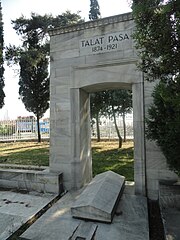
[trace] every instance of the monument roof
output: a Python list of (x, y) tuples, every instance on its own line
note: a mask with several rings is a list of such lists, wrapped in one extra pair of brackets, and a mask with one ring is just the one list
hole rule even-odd
[(93, 28), (100, 26), (102, 26), (115, 23), (121, 22), (128, 21), (133, 19), (132, 12), (128, 12), (130, 13), (126, 13), (118, 15), (110, 16), (105, 18), (101, 18), (94, 21), (89, 21), (72, 25), (66, 26), (67, 27), (54, 28), (53, 30), (53, 28), (49, 30), (49, 35), (51, 36), (63, 34), (76, 31)]

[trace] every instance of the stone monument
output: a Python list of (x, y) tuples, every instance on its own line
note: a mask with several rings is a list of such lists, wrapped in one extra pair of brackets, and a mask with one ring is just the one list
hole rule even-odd
[(134, 21), (131, 13), (128, 13), (120, 15), (104, 18), (63, 28), (52, 29), (50, 32), (51, 77), (50, 84), (51, 97), (50, 98), (50, 116), (51, 120), (50, 139), (50, 172), (63, 172), (64, 183), (65, 189), (77, 189), (81, 187), (92, 179), (91, 135), (90, 128), (90, 106), (89, 93), (109, 89), (131, 89), (133, 93), (133, 116), (134, 138), (134, 170), (135, 190), (136, 194), (147, 195), (152, 199), (158, 199), (159, 179), (165, 179), (170, 176), (170, 172), (167, 168), (165, 159), (157, 146), (152, 142), (148, 142), (145, 136), (145, 117), (147, 113), (147, 109), (152, 100), (151, 95), (154, 84), (150, 83), (144, 81), (143, 73), (138, 71), (136, 65), (138, 59), (132, 36), (134, 29)]

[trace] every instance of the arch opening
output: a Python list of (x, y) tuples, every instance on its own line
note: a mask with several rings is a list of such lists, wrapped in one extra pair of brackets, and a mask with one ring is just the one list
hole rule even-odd
[[(131, 185), (134, 185), (134, 151), (133, 126), (133, 122), (132, 95), (132, 91), (125, 88), (121, 89), (121, 84), (116, 84), (115, 88), (112, 87), (112, 84), (108, 84), (110, 85), (105, 87), (102, 85), (103, 92), (101, 91), (90, 93), (91, 135), (92, 163), (92, 169), (93, 177), (97, 174), (110, 170), (124, 176), (125, 176), (127, 182), (132, 181)], [(98, 85), (96, 89), (101, 89)]]

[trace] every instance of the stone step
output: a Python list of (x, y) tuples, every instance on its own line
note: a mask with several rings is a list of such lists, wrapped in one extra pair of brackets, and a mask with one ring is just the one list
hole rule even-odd
[(80, 196), (75, 202), (71, 208), (71, 213), (74, 218), (86, 219), (94, 221), (106, 222), (111, 223), (118, 204), (124, 189), (125, 183), (125, 177), (117, 174), (111, 171), (108, 171), (98, 175), (92, 180), (81, 194)]
[(25, 170), (25, 166), (21, 167), (23, 168), (4, 168), (0, 167), (0, 187), (5, 188), (20, 190), (25, 190), (29, 192), (36, 191), (34, 192), (44, 193), (57, 194), (61, 194), (63, 191), (63, 174), (61, 173), (51, 173), (48, 168), (43, 169), (39, 168), (39, 170), (37, 170), (38, 168), (33, 167), (32, 170), (30, 167), (26, 169)]

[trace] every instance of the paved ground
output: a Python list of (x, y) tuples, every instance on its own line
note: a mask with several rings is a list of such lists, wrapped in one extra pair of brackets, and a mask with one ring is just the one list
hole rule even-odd
[(167, 208), (163, 210), (164, 223), (166, 232), (166, 239), (169, 240), (180, 240), (180, 209), (174, 208)]
[[(28, 229), (21, 235), (21, 239), (32, 240), (66, 240), (73, 239), (74, 233), (82, 224), (83, 228), (90, 225), (91, 229), (95, 228), (95, 240), (107, 240), (111, 239), (116, 240), (149, 240), (149, 234), (146, 198), (134, 195), (133, 190), (133, 186), (126, 186), (125, 191), (120, 202), (113, 220), (112, 224), (93, 222), (89, 222), (72, 218), (70, 211), (70, 208), (75, 199), (79, 196), (80, 192), (70, 192), (65, 195), (51, 207)], [(50, 195), (32, 194), (25, 194), (8, 191), (4, 191), (0, 190), (0, 240), (5, 240), (22, 225), (30, 219), (54, 198), (55, 196)], [(180, 240), (180, 209), (170, 208), (163, 211), (163, 214), (165, 223), (167, 240)]]
[(45, 206), (53, 199), (55, 198), (55, 195), (51, 195), (33, 194), (24, 194), (10, 191), (6, 191), (0, 190), (0, 240), (4, 240), (6, 239), (21, 226), (25, 223), (30, 219)]
[[(125, 191), (121, 200), (119, 204), (118, 208), (111, 224), (104, 223), (94, 222), (92, 228), (95, 226), (96, 230), (95, 235), (96, 240), (107, 240), (111, 239), (116, 240), (149, 240), (149, 235), (148, 222), (146, 198), (138, 196), (128, 194), (129, 191)], [(78, 197), (80, 192), (69, 192), (57, 202), (40, 218), (22, 235), (22, 237), (31, 240), (63, 240), (74, 239), (73, 234), (78, 227), (83, 224), (84, 228), (89, 222), (72, 218), (70, 211), (70, 208), (74, 200)], [(89, 234), (87, 232), (86, 236)]]

